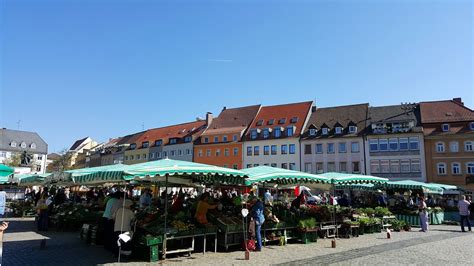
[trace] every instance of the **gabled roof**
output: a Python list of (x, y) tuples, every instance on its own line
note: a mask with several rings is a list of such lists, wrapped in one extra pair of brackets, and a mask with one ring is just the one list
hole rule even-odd
[(251, 106), (242, 107), (234, 108), (227, 108), (222, 111), (219, 116), (213, 119), (210, 125), (202, 134), (202, 136), (207, 136), (216, 134), (235, 133), (240, 133), (245, 130), (252, 122), (260, 109), (260, 105), (255, 105)]
[(415, 121), (417, 126), (421, 126), (421, 122), (419, 110), (419, 106), (416, 104), (404, 104), (400, 105), (396, 105), (375, 107), (370, 107), (369, 110), (369, 117), (368, 115), (369, 124), (376, 123), (406, 122), (407, 121)]
[[(253, 129), (260, 129), (277, 127), (281, 127), (294, 126), (295, 128), (293, 136), (298, 137), (301, 133), (307, 117), (311, 109), (313, 103), (311, 100), (306, 102), (294, 103), (279, 105), (267, 106), (263, 106), (258, 113), (256, 117), (252, 123), (246, 135), (248, 140), (250, 135), (250, 131)], [(273, 125), (268, 125), (268, 120), (275, 119)], [(256, 124), (263, 119), (263, 123), (260, 125)], [(296, 122), (292, 121), (296, 117)]]
[(149, 145), (152, 146), (156, 140), (163, 140), (163, 145), (166, 145), (170, 139), (175, 138), (181, 139), (187, 136), (192, 136), (202, 131), (203, 127), (206, 125), (206, 121), (195, 121), (174, 125), (158, 128), (150, 129), (144, 132), (136, 141), (137, 146), (141, 147), (140, 145), (144, 142), (149, 141)]
[(70, 148), (70, 149), (68, 150), (73, 151), (80, 147), (89, 137), (87, 135), (87, 137), (77, 140), (76, 140)]
[(121, 138), (116, 144), (118, 146), (125, 145), (129, 144), (136, 143), (136, 140), (146, 131), (141, 131), (143, 132), (139, 132), (127, 135)]
[[(308, 135), (309, 125), (313, 125), (317, 128), (320, 129), (324, 127), (331, 129), (335, 128), (336, 126), (340, 126), (344, 128), (344, 132), (343, 136), (353, 136), (358, 135), (362, 133), (366, 126), (368, 107), (367, 103), (362, 104), (356, 104), (352, 105), (331, 107), (321, 108), (317, 108), (315, 112), (312, 113), (307, 126), (305, 130), (305, 137), (310, 137), (306, 135)], [(357, 126), (357, 133), (353, 134), (349, 134), (348, 130), (349, 126)], [(330, 134), (323, 137), (329, 137), (334, 134)], [(321, 135), (319, 132), (317, 136)], [(342, 135), (338, 135), (339, 138)]]
[(461, 101), (451, 100), (446, 100), (442, 101), (422, 102), (420, 104), (421, 121), (423, 124), (428, 123), (460, 122), (467, 121), (474, 121), (474, 112), (469, 108), (463, 105)]
[[(0, 150), (7, 151), (13, 151), (17, 152), (26, 150), (28, 152), (32, 153), (36, 153), (47, 154), (48, 146), (46, 142), (40, 137), (38, 133), (25, 131), (16, 130), (1, 128), (0, 131)], [(21, 148), (20, 144), (24, 142), (26, 144), (26, 148)], [(14, 141), (16, 143), (16, 147), (12, 147), (10, 144)], [(30, 145), (34, 143), (36, 147), (33, 149)]]

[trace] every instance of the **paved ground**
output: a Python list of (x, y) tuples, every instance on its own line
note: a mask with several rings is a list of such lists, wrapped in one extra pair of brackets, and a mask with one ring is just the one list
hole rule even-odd
[[(242, 251), (199, 254), (195, 254), (191, 257), (177, 257), (168, 259), (164, 264), (223, 265), (235, 265), (239, 264), (258, 265), (278, 264), (283, 265), (373, 265), (377, 264), (392, 265), (408, 264), (427, 265), (474, 265), (474, 233), (460, 233), (458, 226), (432, 226), (430, 232), (426, 233), (419, 232), (415, 229), (411, 232), (393, 233), (392, 239), (386, 239), (385, 233), (366, 235), (351, 239), (338, 239), (336, 249), (331, 248), (331, 241), (326, 239), (320, 240), (316, 243), (306, 245), (298, 244), (290, 244), (284, 247), (274, 246), (269, 246), (259, 253), (251, 253), (251, 261), (243, 261), (244, 255)], [(3, 265), (94, 265), (98, 264), (117, 265), (115, 257), (101, 247), (88, 245), (80, 240), (77, 233), (54, 232), (36, 233), (31, 219), (17, 219), (10, 222), (10, 227), (4, 238), (4, 244)], [(46, 239), (46, 249), (40, 249), (41, 239)], [(146, 265), (148, 264), (133, 262), (126, 265)]]

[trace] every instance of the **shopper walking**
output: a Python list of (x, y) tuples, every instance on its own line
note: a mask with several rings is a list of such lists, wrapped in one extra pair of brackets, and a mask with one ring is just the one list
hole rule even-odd
[(256, 247), (256, 251), (261, 251), (262, 247), (262, 243), (261, 228), (265, 220), (264, 215), (264, 205), (260, 199), (256, 198), (255, 197), (252, 201), (253, 205), (251, 213), (252, 213), (252, 217), (255, 221), (255, 231), (257, 243)]
[(469, 209), (470, 203), (467, 199), (466, 201), (466, 196), (463, 195), (458, 203), (458, 207), (460, 216), (460, 223), (462, 231), (463, 232), (465, 232), (464, 224), (464, 220), (467, 224), (469, 232), (470, 230), (471, 232), (471, 225), (469, 219)]
[(423, 197), (421, 196), (419, 199), (418, 203), (419, 213), (420, 218), (421, 230), (419, 231), (426, 232), (428, 231), (428, 215), (427, 206), (425, 201)]

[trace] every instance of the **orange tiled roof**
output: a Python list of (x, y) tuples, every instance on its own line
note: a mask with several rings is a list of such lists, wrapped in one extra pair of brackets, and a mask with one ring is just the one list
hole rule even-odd
[(195, 121), (191, 122), (169, 126), (158, 128), (150, 129), (144, 132), (135, 142), (139, 148), (143, 142), (149, 141), (151, 147), (156, 140), (163, 140), (163, 143), (165, 146), (170, 138), (183, 138), (186, 136), (193, 135), (199, 132), (206, 123), (205, 121)]
[(225, 109), (220, 113), (218, 117), (214, 118), (207, 130), (203, 132), (202, 136), (207, 136), (215, 134), (232, 133), (239, 133), (246, 129), (251, 123), (257, 114), (260, 108), (260, 105), (249, 106), (236, 108), (229, 108)]
[(446, 101), (420, 102), (421, 119), (423, 124), (428, 123), (458, 122), (467, 121), (474, 121), (474, 112), (459, 101), (451, 100), (444, 100)]

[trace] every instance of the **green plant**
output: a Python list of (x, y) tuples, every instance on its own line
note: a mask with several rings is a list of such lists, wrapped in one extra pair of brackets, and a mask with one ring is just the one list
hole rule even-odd
[(317, 223), (315, 219), (314, 218), (311, 218), (307, 219), (303, 219), (298, 222), (298, 228), (303, 231), (315, 229), (317, 225)]
[(389, 210), (388, 208), (382, 207), (375, 207), (374, 211), (375, 215), (375, 216), (380, 217), (387, 216), (391, 216), (392, 214)]

